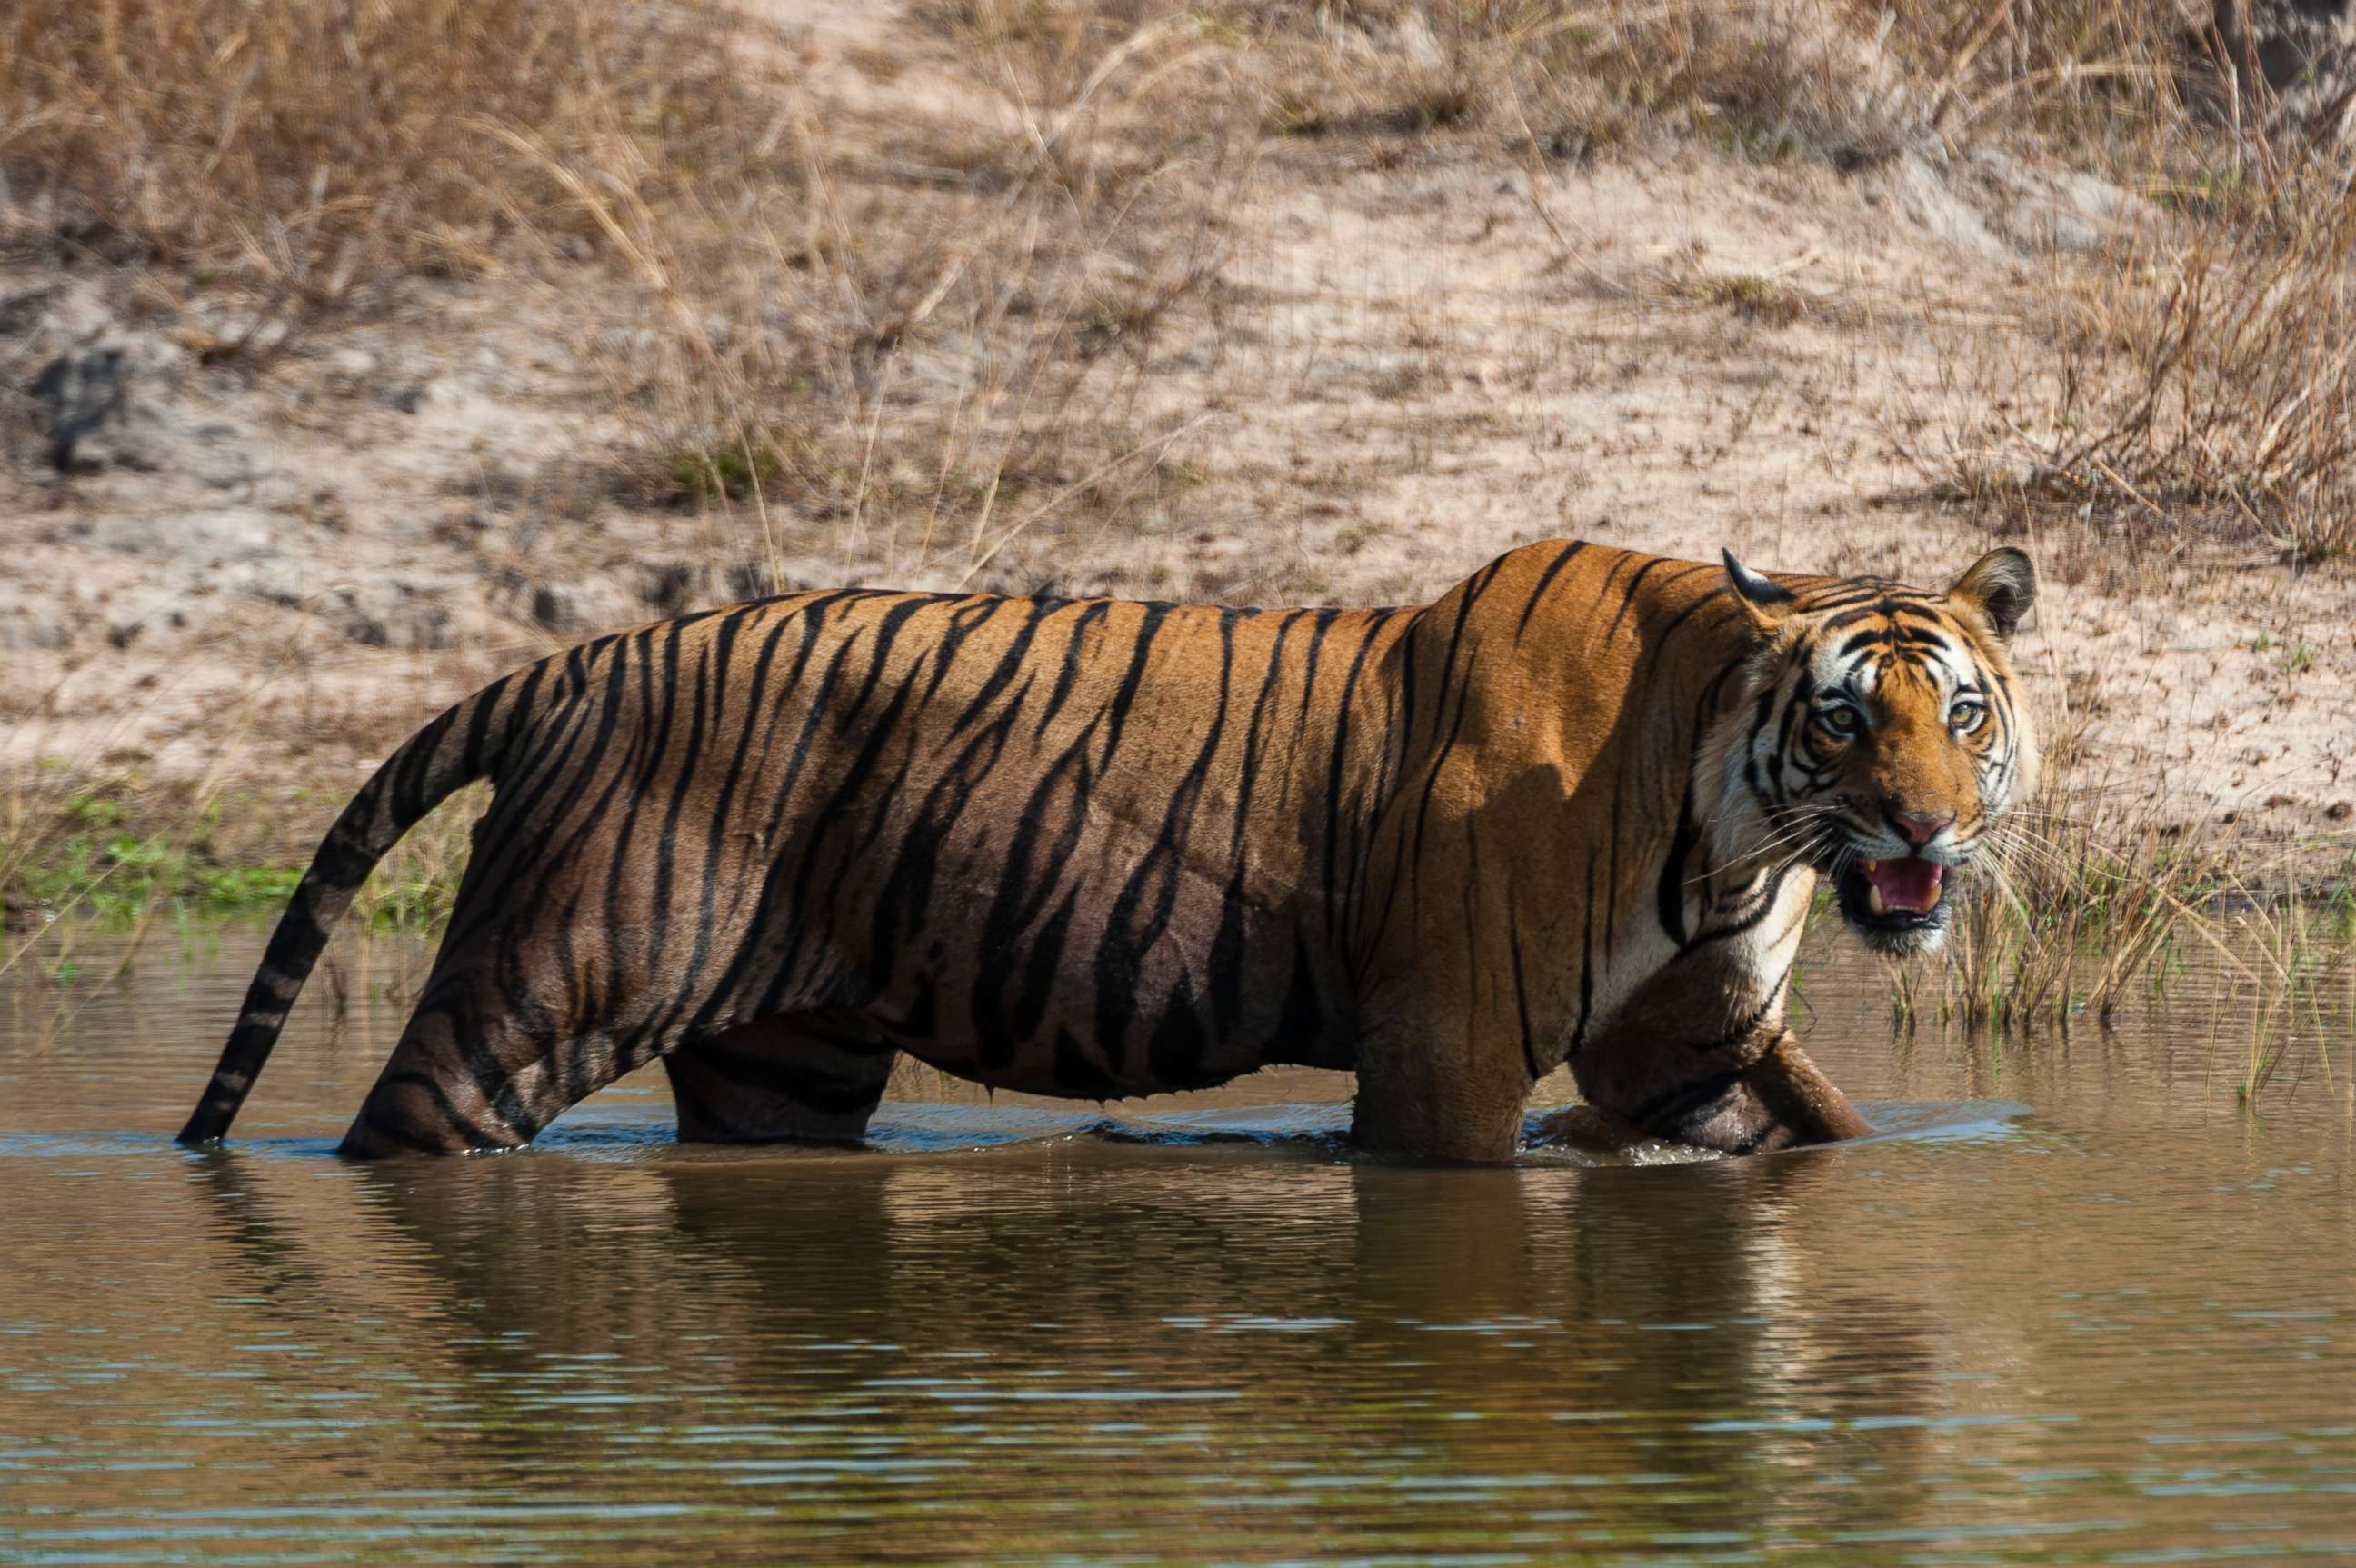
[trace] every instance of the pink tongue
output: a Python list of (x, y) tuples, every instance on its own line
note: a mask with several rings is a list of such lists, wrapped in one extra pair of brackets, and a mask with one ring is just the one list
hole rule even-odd
[(1913, 856), (1882, 861), (1866, 873), (1889, 908), (1922, 912), (1934, 907), (1944, 868), (1941, 864)]

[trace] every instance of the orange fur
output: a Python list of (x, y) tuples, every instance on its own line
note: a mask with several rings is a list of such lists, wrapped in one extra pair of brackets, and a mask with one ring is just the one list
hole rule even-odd
[[(1742, 794), (1741, 767), (1814, 628), (1892, 593), (2002, 667), (1993, 611), (1858, 581), (1762, 578), (1600, 546), (1551, 542), (1509, 552), (1428, 607), (1386, 611), (1269, 610), (856, 592), (804, 595), (691, 617), (604, 639), (508, 677), (444, 714), (384, 766), (338, 821), (281, 925), (187, 1139), (218, 1138), (248, 1090), (332, 922), (377, 856), (434, 802), (477, 776), (496, 781), (445, 942), (411, 1023), (346, 1140), (353, 1154), (512, 1146), (602, 1083), (657, 1058), (670, 1065), (685, 1136), (857, 1138), (897, 1050), (989, 1085), (1098, 1098), (1201, 1086), (1280, 1061), (1357, 1070), (1356, 1136), (1368, 1146), (1475, 1161), (1512, 1155), (1532, 1082), (1567, 1060), (1592, 1101), (1644, 1131), (1742, 1151), (1855, 1134), (1864, 1123), (1782, 1029), (1783, 988), (1821, 858), (1794, 854), (1772, 813)], [(1894, 683), (1888, 714), (1841, 787), (1961, 804), (1973, 765)]]

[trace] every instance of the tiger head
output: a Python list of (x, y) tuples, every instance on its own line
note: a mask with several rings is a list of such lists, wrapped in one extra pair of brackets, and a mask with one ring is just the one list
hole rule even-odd
[(1900, 955), (1937, 946), (1950, 918), (1952, 883), (1990, 847), (2000, 821), (2033, 792), (2039, 751), (2007, 654), (2007, 642), (2035, 598), (2035, 572), (2026, 553), (2008, 547), (1987, 553), (1940, 595), (1873, 577), (1826, 580), (1791, 589), (1750, 571), (1727, 553), (1726, 576), (1754, 635), (1745, 709), (1732, 720), (1722, 767), (1728, 818), (1748, 825), (1751, 852), (1777, 864), (1798, 859), (1830, 882), (1845, 918), (1872, 948)]

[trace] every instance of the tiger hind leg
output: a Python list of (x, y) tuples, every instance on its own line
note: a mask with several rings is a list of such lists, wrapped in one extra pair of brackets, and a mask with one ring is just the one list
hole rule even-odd
[(847, 1018), (804, 1015), (766, 1018), (739, 1026), (704, 1040), (684, 1042), (663, 1058), (678, 1105), (679, 1136), (682, 1142), (855, 1144), (861, 1141), (892, 1072), (895, 1051), (882, 1036)]
[(553, 980), (554, 965), (531, 961), (530, 944), (485, 944), (484, 956), (455, 961), (444, 951), (391, 1056), (351, 1124), (338, 1152), (363, 1158), (410, 1153), (448, 1154), (505, 1150), (527, 1144), (561, 1112), (617, 1078), (658, 1049), (641, 1042), (626, 1050), (614, 1028), (576, 1014), (565, 985)]
[(552, 929), (523, 918), (465, 928), (469, 898), (463, 888), (451, 929), (395, 1048), (350, 1125), (339, 1152), (364, 1158), (413, 1152), (441, 1154), (487, 1152), (521, 1147), (572, 1106), (664, 1053), (680, 1036), (690, 1002), (635, 976), (618, 976), (609, 955), (589, 947), (560, 924)]

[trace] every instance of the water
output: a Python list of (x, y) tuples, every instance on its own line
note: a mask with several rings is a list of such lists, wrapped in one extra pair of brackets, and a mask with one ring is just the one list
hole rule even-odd
[(719, 1151), (674, 1147), (659, 1074), (600, 1095), (519, 1155), (355, 1167), (326, 1153), (387, 1051), (423, 955), (375, 943), (340, 1026), (317, 983), (224, 1154), (190, 1155), (166, 1141), (206, 1075), (257, 945), (243, 934), (155, 942), (118, 984), (89, 942), (65, 992), (27, 962), (0, 986), (0, 1563), (1054, 1562), (1058, 1563), (2267, 1563), (2356, 1557), (2356, 1209), (2345, 1010), (2313, 1014), (2293, 1064), (2244, 1111), (2234, 1095), (2251, 1029), (2204, 1000), (2122, 1032), (2004, 1043), (1928, 1031), (1893, 1041), (1879, 975), (1819, 963), (1803, 991), (1810, 1049), (1886, 1130), (1870, 1143), (1744, 1162), (1591, 1167), (1541, 1152), (1517, 1169), (1430, 1169), (1349, 1159), (1338, 1138), (1347, 1079), (1295, 1072), (1123, 1115), (1017, 1102), (885, 1106), (871, 1152)]

